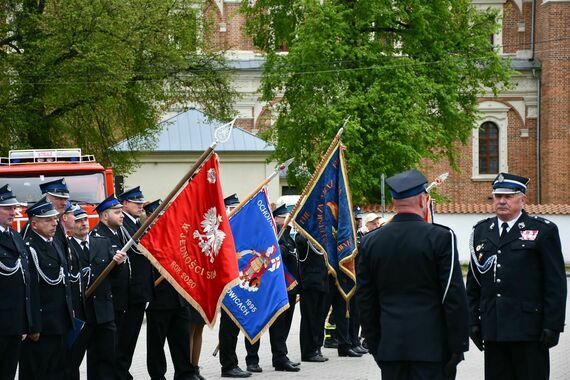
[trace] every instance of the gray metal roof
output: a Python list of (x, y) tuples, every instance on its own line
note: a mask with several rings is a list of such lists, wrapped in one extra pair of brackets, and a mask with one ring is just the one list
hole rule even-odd
[[(209, 120), (205, 114), (194, 108), (192, 108), (187, 111), (170, 118), (160, 123), (163, 127), (158, 136), (155, 136), (157, 142), (150, 151), (159, 152), (201, 152), (207, 149), (214, 140), (214, 132), (216, 128), (224, 123), (214, 120)], [(273, 144), (269, 143), (250, 133), (240, 128), (234, 127), (230, 138), (227, 142), (217, 145), (216, 151), (221, 152), (273, 152), (275, 149)], [(116, 149), (119, 151), (131, 151), (127, 139), (118, 144)]]

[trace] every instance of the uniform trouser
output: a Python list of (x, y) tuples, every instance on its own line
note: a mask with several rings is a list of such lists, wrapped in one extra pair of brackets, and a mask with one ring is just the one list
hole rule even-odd
[(39, 341), (35, 342), (28, 339), (23, 343), (20, 361), (19, 380), (60, 380), (65, 378), (65, 357), (66, 351), (64, 335), (40, 335)]
[[(286, 341), (288, 337), (295, 309), (296, 295), (288, 295), (289, 304), (289, 308), (283, 312), (279, 316), (269, 328), (270, 342), (272, 354), (272, 363), (273, 367), (285, 364), (288, 360), (287, 356), (288, 352)], [(260, 344), (260, 339), (253, 346), (246, 338), (245, 345), (247, 353), (246, 360), (246, 365), (259, 364), (259, 359), (258, 352)]]
[(358, 308), (356, 304), (356, 298), (354, 295), (350, 300), (350, 307), (349, 330), (350, 339), (353, 348), (361, 344), (359, 336), (360, 324), (360, 314)]
[(222, 309), (220, 322), (219, 335), (219, 358), (222, 369), (222, 371), (230, 370), (238, 366), (238, 359), (236, 353), (236, 351), (239, 329), (223, 309)]
[(300, 329), (300, 345), (302, 358), (308, 358), (317, 354), (322, 346), (324, 338), (324, 324), (326, 316), (326, 292), (310, 289), (302, 289), (300, 303), (301, 318)]
[(129, 372), (144, 316), (145, 302), (141, 303), (137, 303), (129, 304), (122, 321), (121, 325), (117, 324), (117, 375), (118, 379), (133, 379), (132, 375)]
[(190, 359), (190, 312), (188, 307), (180, 307), (180, 308), (168, 310), (147, 310), (147, 366), (149, 374), (152, 380), (164, 380), (167, 369), (167, 363), (164, 350), (164, 346), (165, 340), (168, 340), (168, 344), (174, 368), (174, 380), (189, 379), (193, 377), (195, 371)]
[(21, 335), (0, 335), (0, 380), (10, 380), (14, 379), (20, 354), (22, 344)]
[(349, 318), (346, 317), (347, 308), (347, 304), (341, 295), (337, 288), (331, 290), (333, 293), (332, 302), (332, 310), (335, 322), (336, 323), (335, 336), (338, 343), (338, 349), (341, 351), (345, 351), (349, 349), (360, 345), (360, 341), (358, 337), (358, 330), (359, 326), (358, 317), (359, 314), (356, 305), (355, 299), (354, 295), (350, 300), (349, 307)]
[(426, 362), (404, 361), (388, 361), (384, 362), (380, 362), (381, 376), (382, 380), (451, 380), (455, 379), (455, 373), (450, 376), (444, 376), (443, 369), (446, 363), (440, 362)]
[(115, 322), (111, 321), (99, 324), (93, 323), (86, 323), (83, 327), (79, 335), (71, 348), (71, 363), (69, 363), (70, 371), (68, 375), (68, 379), (79, 380), (79, 368), (87, 351), (87, 380), (110, 380), (114, 379), (115, 367), (115, 351), (116, 331)]
[(497, 342), (485, 341), (485, 349), (484, 353), (485, 361), (485, 380), (539, 380), (548, 379), (550, 370), (549, 365), (549, 351), (538, 342)]

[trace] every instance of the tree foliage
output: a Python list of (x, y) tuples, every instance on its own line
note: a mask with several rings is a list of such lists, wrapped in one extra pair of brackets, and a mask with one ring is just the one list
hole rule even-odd
[(211, 117), (226, 119), (231, 116), (234, 93), (231, 87), (221, 52), (212, 52), (204, 41), (206, 34), (200, 22), (201, 3), (189, 0), (1, 0), (0, 6), (0, 152), (18, 148), (48, 148), (81, 147), (107, 165), (114, 165), (119, 172), (126, 172), (131, 166), (133, 157), (115, 152), (112, 147), (124, 138), (143, 141), (154, 133), (161, 113), (174, 105), (196, 104)]
[(485, 87), (497, 92), (508, 83), (511, 71), (509, 62), (498, 55), (489, 38), (499, 28), (498, 15), (490, 11), (476, 11), (469, 0), (370, 0), (352, 1), (330, 0), (259, 0), (243, 3), (242, 9), (248, 21), (246, 27), (256, 46), (267, 54), (262, 85), (263, 98), (268, 101), (281, 97), (274, 108), (278, 116), (273, 128), (267, 132), (269, 138), (277, 142), (276, 157), (280, 159), (295, 157), (299, 170), (290, 170), (290, 182), (302, 186), (345, 119), (350, 116), (342, 140), (348, 146), (347, 157), (353, 197), (358, 202), (378, 200), (381, 174), (390, 175), (417, 165), (422, 158), (447, 159), (453, 164), (457, 142), (465, 143), (477, 119), (477, 98)]

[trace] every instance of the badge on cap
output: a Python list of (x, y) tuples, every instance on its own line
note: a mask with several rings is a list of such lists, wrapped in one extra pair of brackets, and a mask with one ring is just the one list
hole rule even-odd
[(10, 192), (13, 190), (11, 188), (10, 185), (7, 185), (6, 188), (7, 191)]
[(500, 173), (496, 180), (499, 182), (503, 182), (504, 180), (504, 176), (501, 174)]

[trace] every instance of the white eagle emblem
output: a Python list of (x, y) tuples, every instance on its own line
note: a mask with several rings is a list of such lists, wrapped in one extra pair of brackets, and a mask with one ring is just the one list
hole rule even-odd
[(199, 240), (198, 244), (204, 254), (210, 258), (210, 262), (213, 263), (215, 258), (218, 254), (226, 235), (223, 231), (219, 230), (219, 227), (222, 220), (221, 216), (217, 214), (216, 208), (212, 206), (204, 215), (204, 220), (201, 221), (201, 225), (204, 233), (202, 235), (198, 230), (194, 230), (193, 237)]

